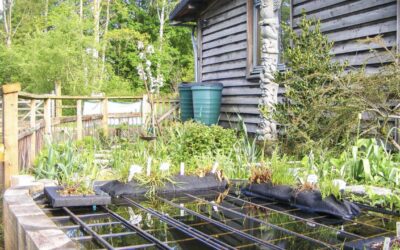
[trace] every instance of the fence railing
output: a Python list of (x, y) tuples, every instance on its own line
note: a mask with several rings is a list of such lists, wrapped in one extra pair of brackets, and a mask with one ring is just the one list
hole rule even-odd
[[(32, 166), (35, 158), (48, 141), (55, 143), (70, 139), (79, 140), (87, 136), (98, 137), (101, 133), (105, 136), (115, 135), (118, 127), (123, 125), (126, 135), (137, 133), (150, 118), (150, 106), (147, 96), (117, 96), (113, 97), (101, 96), (66, 96), (50, 94), (40, 95), (22, 92), (19, 84), (8, 84), (2, 86), (3, 94), (2, 106), (3, 110), (3, 118), (1, 123), (3, 132), (4, 154), (4, 160), (0, 170), (1, 176), (0, 180), (3, 187), (9, 187), (11, 176), (28, 169)], [(157, 99), (154, 106), (156, 119), (158, 124), (167, 119), (173, 119), (179, 107), (177, 100), (167, 99)]]

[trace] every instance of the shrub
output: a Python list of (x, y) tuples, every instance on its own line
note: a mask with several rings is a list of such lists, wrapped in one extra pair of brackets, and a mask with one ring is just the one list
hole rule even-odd
[[(313, 20), (307, 20), (304, 16), (299, 25), (301, 31), (300, 35), (288, 27), (284, 27), (292, 43), (292, 47), (285, 50), (283, 55), (288, 67), (287, 72), (277, 72), (275, 81), (286, 88), (286, 101), (275, 106), (274, 118), (281, 126), (284, 132), (284, 146), (292, 153), (300, 155), (308, 153), (312, 148), (319, 147), (323, 149), (341, 144), (347, 140), (349, 133), (355, 130), (358, 113), (349, 102), (352, 101), (341, 91), (341, 85), (337, 84), (339, 76), (343, 74), (345, 65), (337, 63), (332, 63), (330, 53), (333, 43), (328, 42), (327, 37), (320, 32), (320, 22)], [(269, 112), (264, 109), (264, 113)]]
[(169, 145), (170, 150), (169, 152), (175, 163), (185, 162), (186, 163), (191, 162), (194, 156), (207, 155), (214, 157), (219, 154), (222, 155), (229, 155), (233, 149), (233, 146), (238, 139), (234, 130), (230, 129), (225, 129), (217, 125), (209, 126), (204, 125), (192, 122), (188, 122), (181, 124), (179, 123), (175, 123), (166, 130), (165, 143)]

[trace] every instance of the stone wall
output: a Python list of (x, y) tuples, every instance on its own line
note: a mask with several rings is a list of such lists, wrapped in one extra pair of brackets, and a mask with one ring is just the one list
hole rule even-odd
[(3, 217), (5, 244), (5, 249), (10, 250), (18, 249), (19, 250), (33, 250), (44, 249), (48, 250), (55, 249), (77, 249), (77, 245), (61, 230), (57, 226), (37, 205), (32, 198), (30, 194), (33, 189), (37, 189), (37, 185), (30, 186), (11, 188), (5, 191), (3, 202)]

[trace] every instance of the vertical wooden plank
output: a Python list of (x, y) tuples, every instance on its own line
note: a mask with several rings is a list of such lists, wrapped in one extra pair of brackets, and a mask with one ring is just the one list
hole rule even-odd
[(253, 28), (254, 10), (254, 0), (247, 0), (247, 68), (246, 75), (248, 79), (251, 75), (253, 68), (253, 42), (254, 32)]
[(51, 100), (49, 99), (45, 99), (44, 102), (44, 114), (45, 130), (45, 134), (48, 139), (51, 140), (52, 134), (51, 114)]
[(30, 137), (30, 141), (29, 154), (30, 164), (32, 165), (33, 162), (36, 156), (36, 107), (37, 101), (35, 100), (31, 100), (30, 103), (30, 127), (33, 131), (32, 135)]
[(202, 26), (201, 21), (200, 19), (197, 23), (197, 49), (198, 53), (197, 54), (197, 58), (194, 59), (197, 60), (198, 64), (197, 65), (197, 76), (195, 76), (197, 81), (200, 82), (202, 81), (202, 75), (203, 69), (202, 71), (203, 63), (203, 57), (202, 32)]
[[(62, 99), (57, 99), (55, 104), (56, 108), (55, 115), (57, 118), (62, 117)], [(61, 96), (62, 94), (61, 86), (61, 82), (60, 81), (56, 81), (55, 86), (55, 92), (56, 96)]]
[(82, 140), (83, 136), (83, 130), (82, 113), (82, 100), (77, 100), (76, 105), (77, 111), (76, 109), (76, 114), (77, 132), (77, 140)]
[(102, 127), (104, 136), (106, 136), (106, 138), (109, 134), (108, 125), (108, 98), (104, 98), (102, 101)]
[(18, 154), (18, 93), (21, 89), (20, 84), (8, 84), (2, 86), (3, 94), (3, 131), (4, 153), (4, 187), (7, 188), (10, 186), (11, 176), (18, 174), (18, 166), (19, 168), (18, 159), (19, 159)]

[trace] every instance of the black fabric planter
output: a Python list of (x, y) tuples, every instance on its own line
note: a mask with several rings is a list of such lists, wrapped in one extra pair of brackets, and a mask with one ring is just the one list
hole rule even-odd
[(335, 197), (331, 195), (322, 199), (322, 194), (318, 191), (305, 191), (301, 192), (295, 193), (292, 196), (291, 204), (304, 210), (308, 211), (328, 214), (345, 219), (350, 219), (356, 216), (361, 212), (360, 208), (356, 205), (346, 200), (338, 201)]
[(346, 200), (340, 201), (333, 196), (329, 196), (323, 199), (321, 193), (318, 191), (305, 191), (299, 192), (288, 186), (284, 186), (278, 185), (274, 186), (268, 183), (261, 184), (252, 184), (247, 186), (242, 190), (245, 195), (250, 196), (254, 196), (260, 198), (282, 202), (286, 203), (299, 208), (305, 211), (312, 212), (329, 214), (344, 219), (351, 219), (360, 214), (360, 208), (356, 205)]
[(243, 193), (244, 193), (250, 196), (257, 196), (261, 198), (265, 198), (286, 203), (290, 203), (292, 196), (293, 189), (289, 186), (279, 185), (272, 186), (274, 185), (267, 183), (263, 184), (251, 184), (246, 187), (243, 189)]
[(98, 192), (94, 195), (85, 195), (63, 196), (58, 193), (63, 188), (59, 186), (53, 186), (44, 188), (44, 193), (52, 206), (53, 208), (60, 207), (77, 207), (84, 206), (103, 205), (107, 205), (111, 203), (111, 197), (107, 194), (103, 192)]
[[(209, 174), (204, 177), (192, 176), (175, 176), (171, 178), (175, 184), (168, 182), (164, 186), (157, 188), (156, 193), (170, 193), (187, 192), (191, 192), (209, 190), (223, 190), (227, 188), (228, 184), (226, 180), (219, 181), (216, 175)], [(122, 196), (120, 195), (139, 196), (144, 195), (148, 190), (148, 188), (144, 186), (139, 185), (137, 182), (133, 181), (127, 183), (123, 183), (115, 180), (116, 181), (111, 181), (101, 186), (100, 185), (100, 189), (105, 192), (112, 196)]]

